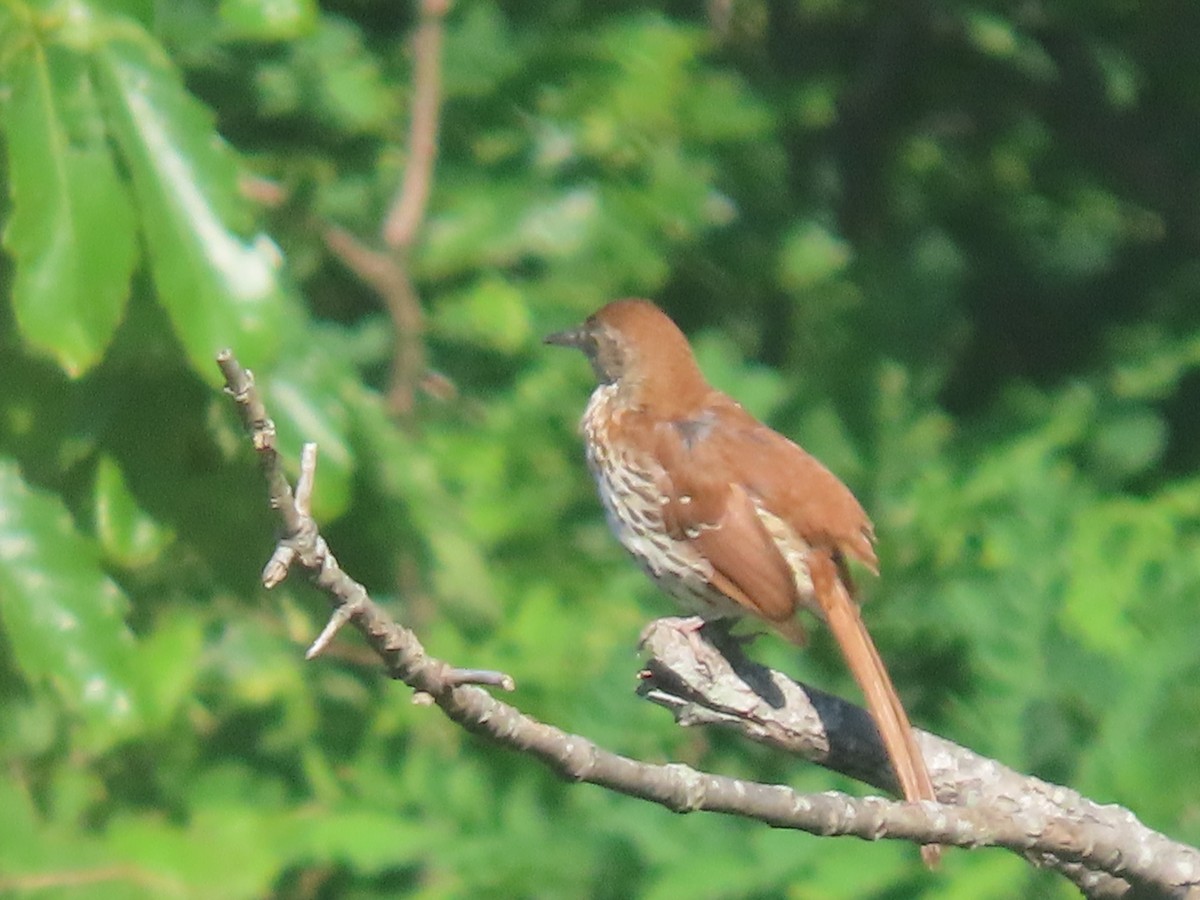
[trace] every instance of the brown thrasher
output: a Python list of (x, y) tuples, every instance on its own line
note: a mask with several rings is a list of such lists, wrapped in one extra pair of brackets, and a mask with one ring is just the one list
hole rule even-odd
[[(579, 327), (548, 336), (545, 342), (583, 350), (599, 380), (583, 418), (587, 457), (613, 532), (655, 582), (703, 621), (758, 616), (796, 645), (804, 642), (804, 629), (794, 616), (800, 607), (826, 620), (868, 705), (906, 800), (936, 800), (930, 777), (893, 684), (859, 614), (846, 559), (852, 557), (877, 574), (873, 525), (849, 489), (828, 469), (793, 442), (757, 421), (731, 398), (707, 385), (685, 336), (665, 314), (646, 300), (621, 300), (606, 305)], [(935, 863), (939, 848), (923, 847), (926, 863)]]

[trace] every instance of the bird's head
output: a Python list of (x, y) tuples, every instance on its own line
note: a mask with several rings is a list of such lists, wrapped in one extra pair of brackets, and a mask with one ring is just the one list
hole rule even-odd
[(709, 389), (697, 365), (686, 337), (669, 317), (649, 301), (637, 299), (624, 299), (608, 303), (579, 326), (546, 336), (545, 343), (580, 349), (588, 358), (601, 384), (615, 384), (629, 402), (643, 406), (656, 402), (686, 403), (706, 394)]

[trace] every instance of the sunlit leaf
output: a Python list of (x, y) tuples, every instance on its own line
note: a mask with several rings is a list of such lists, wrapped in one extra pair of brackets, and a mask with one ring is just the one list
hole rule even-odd
[(3, 241), (17, 263), (12, 297), (19, 327), (31, 344), (52, 355), (69, 374), (77, 376), (96, 363), (104, 353), (123, 314), (137, 253), (133, 212), (106, 143), (101, 112), (84, 60), (69, 49), (30, 40), (8, 67), (9, 97), (3, 105), (12, 210)]
[(105, 456), (99, 460), (96, 474), (95, 501), (96, 534), (104, 553), (123, 566), (135, 567), (152, 561), (170, 539), (170, 533), (162, 525), (140, 508), (130, 491), (116, 462), (111, 457)]
[(232, 36), (243, 39), (268, 41), (285, 40), (304, 34), (315, 26), (317, 10), (316, 0), (221, 0), (219, 11), (220, 19)]
[(66, 707), (86, 725), (90, 744), (97, 747), (109, 744), (140, 725), (142, 694), (134, 640), (124, 621), (128, 600), (102, 570), (96, 545), (78, 533), (59, 499), (25, 485), (15, 464), (0, 462), (0, 558), (0, 611), (19, 669), (31, 681), (51, 684)]
[(447, 31), (445, 39), (443, 81), (447, 94), (453, 96), (488, 96), (499, 82), (519, 68), (523, 60), (517, 40), (496, 3), (473, 3), (464, 7), (461, 14), (447, 24)]
[(177, 73), (145, 37), (124, 35), (108, 42), (95, 53), (95, 68), (110, 111), (110, 121), (135, 188), (159, 299), (166, 309), (197, 373), (215, 383), (219, 377), (211, 361), (218, 349), (233, 346), (247, 365), (260, 366), (275, 355), (285, 303), (278, 270), (281, 261), (278, 249), (266, 237), (242, 238), (251, 226), (248, 207), (238, 192), (235, 158), (213, 129), (210, 115), (184, 90)]
[(1158, 569), (1169, 564), (1175, 542), (1172, 521), (1165, 508), (1116, 498), (1106, 503), (1093, 505), (1076, 523), (1069, 547), (1072, 574), (1063, 609), (1064, 622), (1089, 648), (1119, 657), (1135, 651), (1139, 645), (1135, 626), (1129, 615), (1131, 609), (1156, 589)]
[(514, 352), (527, 346), (531, 337), (531, 327), (527, 308), (518, 288), (498, 277), (484, 277), (460, 296), (443, 300), (438, 306), (436, 321), (439, 330), (447, 336), (467, 339), (507, 352)]

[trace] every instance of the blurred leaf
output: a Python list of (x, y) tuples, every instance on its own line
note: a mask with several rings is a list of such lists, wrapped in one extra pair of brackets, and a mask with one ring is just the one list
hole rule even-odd
[(158, 621), (153, 632), (139, 638), (137, 660), (143, 687), (143, 706), (149, 726), (160, 728), (168, 727), (176, 716), (193, 701), (196, 681), (202, 669), (202, 655), (205, 651), (203, 625), (198, 617), (183, 610), (176, 610), (173, 614)]
[(194, 371), (213, 384), (220, 378), (211, 360), (222, 347), (236, 347), (243, 363), (255, 369), (274, 357), (285, 302), (278, 275), (279, 251), (263, 236), (246, 243), (236, 235), (250, 226), (247, 205), (238, 193), (236, 164), (231, 153), (212, 130), (211, 118), (183, 88), (176, 72), (145, 35), (138, 33), (110, 41), (94, 54), (100, 89), (110, 107), (109, 120), (135, 187), (158, 294), (189, 356)]
[(172, 538), (170, 532), (140, 508), (130, 491), (116, 462), (106, 454), (100, 458), (97, 466), (95, 490), (95, 531), (102, 550), (109, 558), (124, 567), (135, 568), (153, 561)]
[(293, 39), (309, 32), (315, 27), (317, 20), (317, 3), (313, 0), (221, 0), (219, 11), (220, 18), (232, 36), (243, 39), (269, 41)]
[(1057, 69), (1053, 59), (1038, 42), (1018, 29), (1015, 23), (999, 15), (981, 10), (971, 10), (964, 16), (968, 38), (975, 47), (987, 55), (1011, 63), (1025, 75), (1042, 80), (1049, 80), (1057, 76)]
[(1136, 104), (1143, 86), (1143, 74), (1139, 71), (1138, 64), (1125, 52), (1099, 41), (1091, 49), (1097, 66), (1103, 75), (1106, 96), (1109, 103), (1116, 108), (1124, 110), (1133, 108)]
[(405, 438), (383, 414), (380, 406), (359, 405), (360, 416), (355, 424), (368, 445), (386, 496), (391, 504), (404, 504), (404, 513), (411, 518), (430, 557), (430, 574), (436, 589), (441, 610), (473, 629), (487, 626), (499, 615), (500, 599), (478, 538), (467, 528), (457, 500), (447, 489), (438, 459), (429, 451)]
[(848, 244), (816, 223), (800, 223), (794, 227), (783, 243), (780, 255), (780, 284), (790, 291), (798, 291), (810, 288), (836, 275), (847, 266), (851, 258), (851, 251)]
[(263, 114), (272, 117), (298, 116), (311, 117), (324, 126), (346, 134), (370, 134), (386, 131), (395, 124), (398, 113), (397, 90), (384, 82), (379, 62), (364, 45), (362, 33), (349, 22), (334, 16), (324, 16), (299, 40), (289, 46), (286, 56), (266, 61), (258, 68), (255, 83)]
[(969, 38), (974, 45), (990, 55), (1002, 57), (1014, 55), (1018, 46), (1018, 36), (1012, 24), (1000, 16), (980, 11), (973, 11), (966, 16)]
[(737, 78), (729, 73), (721, 72), (699, 77), (684, 97), (685, 111), (685, 125), (690, 136), (704, 141), (741, 141), (757, 139), (765, 135), (774, 121), (771, 110)]
[(1145, 407), (1129, 409), (1104, 418), (1098, 425), (1089, 443), (1088, 452), (1098, 471), (1116, 479), (1123, 479), (1140, 474), (1158, 462), (1167, 444), (1167, 428), (1161, 415)]
[(502, 12), (495, 2), (472, 2), (461, 9), (461, 14), (451, 18), (447, 23), (443, 56), (443, 84), (447, 96), (487, 97), (509, 76), (519, 70), (523, 62), (519, 40), (509, 27)]
[(622, 164), (635, 160), (649, 135), (671, 134), (691, 65), (702, 41), (698, 31), (673, 23), (656, 13), (647, 13), (640, 16), (614, 20), (596, 41), (595, 55), (611, 64), (599, 86), (593, 86), (586, 98), (587, 110), (580, 123), (581, 149), (588, 155)]
[(67, 49), (30, 39), (7, 67), (10, 92), (3, 107), (9, 166), (9, 186), (13, 207), (3, 238), (16, 263), (13, 303), (21, 331), (34, 346), (51, 354), (69, 374), (76, 377), (100, 360), (122, 316), (137, 255), (133, 213), (106, 141), (101, 114), (84, 59)]
[(0, 610), (19, 668), (31, 681), (51, 683), (66, 705), (85, 725), (88, 745), (94, 750), (110, 745), (140, 726), (144, 690), (133, 637), (123, 621), (128, 601), (100, 567), (98, 547), (78, 533), (58, 499), (25, 485), (15, 464), (0, 461), (0, 537), (5, 565), (0, 568)]
[(8, 778), (0, 780), (0, 804), (7, 813), (0, 817), (0, 870), (7, 872), (19, 871), (19, 861), (36, 857), (39, 843), (35, 810), (27, 793), (19, 789), (16, 779)]
[(823, 81), (812, 79), (798, 86), (792, 103), (793, 113), (802, 126), (809, 129), (824, 129), (835, 123), (838, 117), (836, 85)]
[(587, 188), (571, 189), (554, 196), (531, 196), (517, 184), (478, 184), (464, 178), (455, 180), (440, 211), (430, 219), (418, 260), (422, 273), (432, 277), (446, 277), (478, 265), (509, 266), (528, 258), (541, 259), (572, 255), (586, 248), (594, 233), (600, 207), (595, 193)]
[(1121, 329), (1113, 335), (1113, 344), (1121, 356), (1111, 375), (1112, 390), (1118, 397), (1147, 400), (1159, 400), (1173, 392), (1188, 372), (1200, 366), (1200, 332), (1180, 338), (1165, 333), (1157, 327), (1149, 326), (1138, 329)]
[(1092, 504), (1076, 523), (1069, 547), (1072, 575), (1063, 607), (1064, 624), (1091, 649), (1118, 658), (1137, 652), (1140, 642), (1128, 611), (1143, 597), (1155, 591), (1157, 568), (1168, 565), (1175, 549), (1174, 523), (1165, 508), (1125, 499)]
[(1022, 234), (1027, 253), (1049, 278), (1068, 280), (1095, 277), (1112, 265), (1118, 249), (1127, 239), (1127, 212), (1117, 197), (1107, 191), (1097, 188), (1078, 191), (1061, 202), (1035, 195), (1021, 197), (1014, 206), (1012, 227)]
[(443, 299), (436, 309), (434, 321), (436, 327), (444, 336), (465, 339), (509, 353), (524, 349), (531, 339), (531, 325), (523, 297), (517, 287), (497, 276), (484, 276), (463, 294), (457, 297)]
[(728, 340), (714, 335), (705, 334), (693, 339), (693, 347), (702, 370), (711, 383), (732, 396), (754, 415), (761, 419), (769, 418), (785, 397), (787, 388), (777, 372), (762, 366), (750, 366), (738, 356), (735, 349)]

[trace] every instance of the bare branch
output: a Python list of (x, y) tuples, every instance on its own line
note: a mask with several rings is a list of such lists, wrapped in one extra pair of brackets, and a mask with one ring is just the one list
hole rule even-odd
[(381, 234), (385, 245), (395, 250), (406, 250), (413, 244), (425, 214), (436, 159), (441, 98), (441, 57), (443, 38), (443, 20), (450, 7), (450, 0), (421, 0), (421, 19), (413, 40), (414, 71), (413, 76), (413, 98), (408, 147), (408, 156), (403, 181), (392, 203)]
[(179, 896), (187, 890), (178, 880), (166, 877), (160, 873), (131, 865), (108, 865), (13, 875), (0, 875), (0, 892), (6, 895), (31, 895), (37, 893), (60, 892), (100, 885), (118, 885), (123, 883), (137, 888), (152, 895), (165, 896)]
[(409, 253), (416, 240), (427, 209), (437, 152), (441, 97), (441, 61), (445, 18), (452, 0), (420, 0), (420, 21), (413, 38), (413, 97), (405, 171), (380, 232), (386, 251), (374, 250), (340, 228), (326, 226), (321, 233), (329, 250), (380, 296), (392, 322), (395, 346), (387, 393), (388, 408), (396, 416), (407, 416), (414, 408), (416, 391), (423, 387), (435, 395), (446, 393), (446, 378), (426, 375), (426, 354), (424, 344), (424, 315), (418, 292), (409, 271)]
[[(739, 731), (746, 738), (804, 758), (893, 793), (899, 792), (887, 756), (869, 715), (859, 707), (755, 663), (742, 652), (742, 641), (706, 629), (707, 642), (697, 642), (671, 618), (652, 623), (643, 633), (641, 647), (648, 657), (639, 690), (640, 695), (671, 710), (681, 725), (718, 725)], [(1027, 776), (934, 734), (915, 732), (940, 801), (981, 810), (997, 821), (988, 829), (997, 836), (1013, 823), (1023, 823), (1033, 841), (1024, 849), (1019, 842), (996, 841), (1027, 856), (1035, 864), (1056, 869), (1080, 886), (1088, 896), (1175, 896), (1200, 883), (1200, 852), (1147, 828), (1122, 806), (1097, 804), (1070, 789)], [(1037, 835), (1052, 836), (1062, 849), (1053, 852)]]
[(390, 254), (368, 247), (349, 232), (335, 226), (325, 226), (321, 233), (328, 249), (364, 283), (379, 295), (391, 320), (395, 337), (395, 347), (387, 394), (388, 409), (395, 415), (406, 415), (413, 410), (416, 389), (420, 385), (426, 366), (424, 343), (424, 318), (418, 294), (409, 274), (404, 254)]
[(274, 423), (269, 417), (255, 384), (252, 372), (242, 367), (228, 348), (218, 354), (217, 363), (226, 380), (226, 391), (234, 400), (259, 459), (267, 483), (270, 505), (280, 514), (285, 533), (298, 534), (306, 525), (296, 508), (291, 488), (276, 450), (276, 432)]

